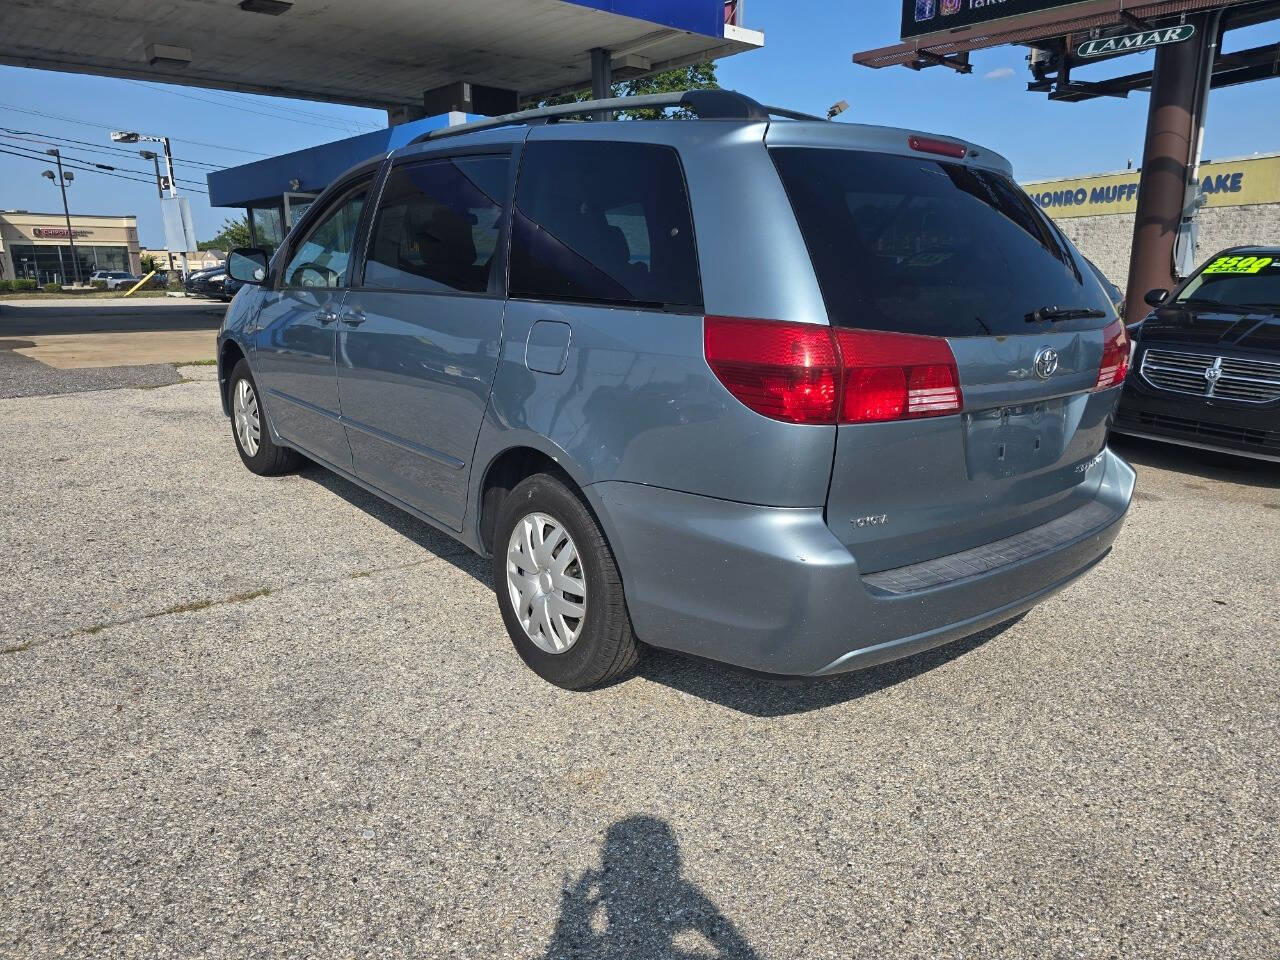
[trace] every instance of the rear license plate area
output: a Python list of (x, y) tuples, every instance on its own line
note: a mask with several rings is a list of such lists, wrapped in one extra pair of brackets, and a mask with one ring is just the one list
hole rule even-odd
[(964, 415), (967, 471), (970, 479), (1004, 479), (1028, 474), (1055, 465), (1062, 457), (1066, 446), (1068, 406), (1066, 397), (1017, 405), (1009, 405)]

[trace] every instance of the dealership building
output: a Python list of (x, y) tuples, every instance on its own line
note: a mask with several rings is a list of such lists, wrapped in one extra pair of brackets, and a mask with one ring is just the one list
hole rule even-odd
[(64, 213), (38, 213), (19, 210), (0, 210), (0, 279), (28, 278), (41, 284), (52, 283), (70, 284), (76, 281), (75, 263), (78, 259), (81, 280), (86, 280), (94, 270), (121, 270), (136, 274), (141, 270), (136, 216), (109, 216), (75, 215), (71, 217), (71, 235), (74, 245), (74, 257)]
[[(1117, 286), (1126, 286), (1134, 235), (1140, 171), (1129, 170), (1077, 178), (1024, 182), (1023, 187), (1065, 233)], [(1246, 244), (1280, 245), (1280, 153), (1200, 164), (1198, 176), (1200, 205), (1196, 220), (1198, 229), (1196, 263), (1227, 247)]]

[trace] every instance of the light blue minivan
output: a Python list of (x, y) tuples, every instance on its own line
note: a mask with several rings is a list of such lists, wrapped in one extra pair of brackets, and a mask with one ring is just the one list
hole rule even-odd
[[(264, 250), (235, 250), (229, 270), (244, 282), (219, 333), (219, 382), (239, 454), (252, 472), (269, 476), (311, 459), (491, 557), (498, 604), (517, 651), (540, 676), (567, 689), (591, 688), (627, 672), (646, 643), (772, 673), (823, 676), (905, 656), (1011, 619), (1091, 569), (1108, 554), (1129, 505), (1135, 473), (1105, 445), (1130, 355), (1123, 325), (1086, 261), (1013, 181), (1006, 159), (956, 139), (826, 121), (766, 106), (726, 90), (552, 107), (440, 131), (343, 174), (312, 206), (269, 261)], [(684, 119), (610, 120), (608, 110), (679, 108)]]

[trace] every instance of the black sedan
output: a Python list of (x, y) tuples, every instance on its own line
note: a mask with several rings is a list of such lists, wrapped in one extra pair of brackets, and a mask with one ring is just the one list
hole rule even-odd
[(1114, 429), (1119, 433), (1280, 462), (1280, 294), (1280, 248), (1240, 247), (1218, 253), (1173, 292), (1154, 290), (1145, 297), (1154, 310), (1130, 331), (1136, 332), (1133, 362), (1122, 396)]
[(228, 275), (225, 265), (189, 273), (184, 287), (188, 294), (209, 297), (226, 301), (230, 301), (243, 284)]

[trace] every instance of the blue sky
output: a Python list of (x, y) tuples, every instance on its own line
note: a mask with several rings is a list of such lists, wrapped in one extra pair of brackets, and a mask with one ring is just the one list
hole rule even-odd
[[(916, 73), (900, 67), (876, 71), (852, 65), (852, 51), (894, 43), (898, 32), (896, 0), (832, 3), (828, 0), (755, 0), (747, 5), (748, 26), (766, 31), (765, 50), (723, 60), (719, 70), (720, 82), (772, 103), (820, 113), (841, 98), (852, 106), (841, 120), (896, 125), (965, 137), (1006, 154), (1022, 180), (1123, 169), (1129, 159), (1140, 160), (1148, 100), (1145, 94), (1064, 105), (1025, 91), (1028, 76), (1023, 48), (1001, 48), (974, 55), (974, 75), (962, 77), (940, 67)], [(210, 208), (198, 191), (210, 166), (231, 165), (334, 140), (386, 124), (380, 111), (0, 66), (0, 150), (43, 151), (42, 134), (84, 141), (84, 145), (60, 143), (64, 156), (113, 165), (140, 183), (80, 171), (69, 193), (73, 213), (136, 214), (143, 245), (163, 243), (151, 163), (137, 156), (137, 146), (112, 145), (107, 134), (116, 127), (172, 136), (179, 177), (195, 182), (179, 184), (191, 198), (200, 238), (212, 237), (224, 218), (239, 211)], [(1219, 158), (1280, 151), (1280, 126), (1273, 121), (1280, 80), (1215, 91), (1209, 109), (1205, 157)], [(0, 153), (0, 207), (48, 212), (61, 210), (56, 188), (39, 175), (48, 163)], [(1229, 34), (1227, 51), (1280, 40), (1280, 24)], [(1138, 54), (1109, 64), (1109, 73), (1128, 73), (1149, 67), (1153, 54)], [(1086, 79), (1108, 75), (1095, 67)]]

